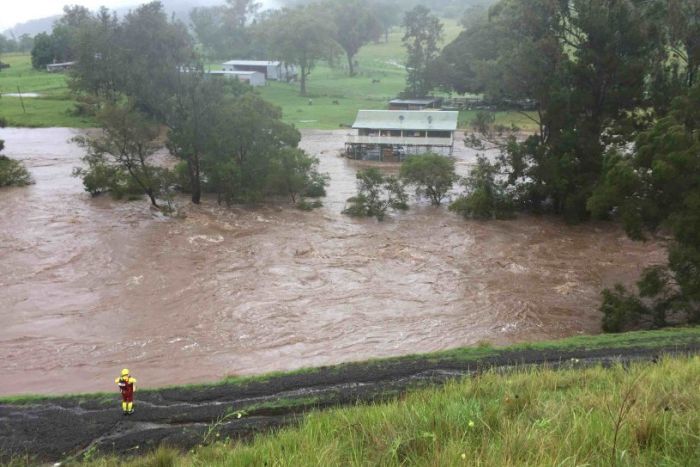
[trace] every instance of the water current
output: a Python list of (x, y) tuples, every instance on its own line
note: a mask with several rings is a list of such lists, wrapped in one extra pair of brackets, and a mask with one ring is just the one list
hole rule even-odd
[[(351, 219), (341, 214), (346, 199), (355, 192), (355, 173), (362, 164), (342, 158), (344, 131), (304, 131), (302, 147), (320, 158), (322, 171), (331, 174), (329, 193), (322, 208), (307, 214), (284, 204), (255, 208), (225, 208), (208, 199), (199, 207), (180, 199), (187, 216), (182, 219), (167, 218), (149, 209), (146, 202), (120, 202), (105, 197), (91, 198), (70, 171), (80, 164), (81, 150), (69, 141), (78, 129), (0, 129), (7, 155), (24, 161), (37, 183), (27, 188), (0, 189), (0, 372), (3, 376), (0, 394), (113, 390), (113, 379), (126, 365), (145, 387), (218, 380), (226, 375), (242, 375), (452, 348), (486, 342), (497, 345), (600, 332), (600, 290), (617, 282), (632, 283), (644, 266), (663, 262), (665, 255), (661, 243), (632, 243), (618, 226), (603, 223), (569, 226), (554, 218), (523, 216), (511, 221), (467, 222), (446, 210), (419, 203), (405, 214), (391, 215), (384, 222)], [(462, 146), (457, 150), (458, 170), (464, 175), (476, 154)]]

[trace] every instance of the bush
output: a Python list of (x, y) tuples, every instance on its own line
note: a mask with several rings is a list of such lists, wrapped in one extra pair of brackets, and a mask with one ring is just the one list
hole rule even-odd
[(459, 179), (455, 173), (455, 164), (454, 159), (436, 154), (430, 153), (423, 155), (409, 157), (402, 165), (400, 171), (400, 178), (410, 184), (415, 185), (417, 196), (427, 196), (433, 205), (439, 206), (453, 185)]
[(343, 213), (352, 217), (374, 217), (378, 220), (383, 220), (388, 209), (404, 210), (408, 209), (407, 198), (403, 184), (399, 180), (394, 177), (385, 177), (375, 168), (370, 168), (357, 173), (356, 177), (358, 181), (358, 194), (348, 199), (349, 206), (344, 209)]
[(604, 332), (613, 333), (622, 332), (631, 328), (633, 324), (637, 324), (640, 318), (645, 312), (644, 306), (635, 296), (631, 294), (622, 285), (618, 284), (611, 290), (606, 288), (603, 292), (603, 302), (601, 306), (601, 312), (603, 313), (602, 326)]
[(460, 214), (466, 219), (472, 218), (485, 220), (492, 219), (503, 219), (512, 218), (514, 214), (514, 207), (512, 198), (507, 192), (503, 183), (498, 181), (499, 165), (490, 163), (484, 156), (478, 156), (476, 167), (472, 169), (469, 176), (463, 182), (467, 192), (450, 205), (449, 210)]
[(310, 201), (304, 200), (306, 199), (300, 199), (296, 204), (297, 209), (301, 210), (302, 211), (311, 211), (314, 209), (319, 208), (323, 206), (322, 202), (318, 200)]
[(21, 162), (8, 158), (4, 156), (0, 156), (0, 187), (13, 186), (25, 186), (32, 183), (32, 179), (29, 173)]

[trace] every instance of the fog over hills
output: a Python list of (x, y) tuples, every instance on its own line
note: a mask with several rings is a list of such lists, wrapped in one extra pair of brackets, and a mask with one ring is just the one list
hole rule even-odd
[[(7, 37), (19, 37), (24, 34), (28, 34), (33, 36), (42, 32), (49, 32), (52, 28), (53, 24), (61, 15), (54, 15), (52, 16), (42, 17), (18, 24), (2, 33)], [(203, 7), (224, 4), (225, 0), (161, 0), (168, 14), (174, 14), (177, 18), (189, 23), (189, 14), (192, 9), (196, 7)], [(147, 1), (134, 0), (133, 6), (116, 8), (115, 11), (121, 16), (125, 14), (130, 10)], [(263, 8), (272, 8), (278, 6), (278, 0), (262, 0)], [(66, 4), (80, 4), (80, 0), (65, 0)]]

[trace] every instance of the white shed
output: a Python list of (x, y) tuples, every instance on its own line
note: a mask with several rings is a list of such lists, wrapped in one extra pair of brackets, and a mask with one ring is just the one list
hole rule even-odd
[(232, 71), (223, 70), (219, 71), (209, 71), (208, 74), (215, 76), (221, 76), (226, 78), (235, 79), (249, 84), (254, 87), (263, 86), (266, 84), (266, 80), (265, 75), (259, 72), (255, 71)]
[(267, 80), (282, 81), (288, 81), (296, 78), (297, 74), (295, 66), (278, 61), (237, 60), (232, 60), (223, 63), (223, 67), (224, 71), (255, 71), (263, 74)]

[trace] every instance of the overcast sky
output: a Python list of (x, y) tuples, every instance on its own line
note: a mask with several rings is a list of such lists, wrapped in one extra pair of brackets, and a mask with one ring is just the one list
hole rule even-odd
[(2, 0), (0, 10), (0, 31), (11, 28), (18, 23), (54, 15), (61, 13), (65, 4), (79, 4), (94, 9), (104, 5), (111, 8), (142, 3), (138, 0), (29, 0)]

